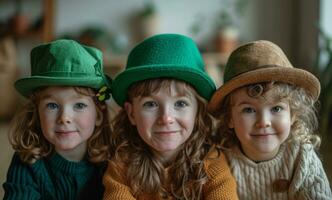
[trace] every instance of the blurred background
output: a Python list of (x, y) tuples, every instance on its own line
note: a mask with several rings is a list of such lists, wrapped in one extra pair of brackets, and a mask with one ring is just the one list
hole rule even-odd
[[(320, 101), (320, 132), (322, 139), (322, 144), (319, 153), (331, 183), (332, 179), (332, 136), (330, 132), (332, 125), (332, 12), (332, 1), (326, 0), (309, 1), (299, 0), (202, 0), (94, 0), (0, 0), (0, 147), (0, 184), (4, 182), (7, 169), (13, 153), (7, 138), (8, 125), (13, 115), (24, 100), (13, 90), (13, 81), (30, 73), (30, 63), (29, 56), (31, 48), (41, 43), (61, 38), (70, 38), (85, 44), (94, 46), (102, 50), (104, 54), (104, 70), (113, 78), (123, 69), (129, 50), (138, 42), (149, 36), (159, 33), (177, 33), (186, 35), (193, 38), (197, 43), (202, 53), (208, 73), (212, 76), (217, 86), (222, 85), (223, 68), (230, 52), (240, 44), (254, 40), (264, 39), (269, 40), (277, 44), (283, 49), (293, 65), (310, 71), (320, 78), (322, 86)], [(114, 102), (110, 102), (110, 108), (112, 112), (116, 112), (117, 106)], [(1, 186), (0, 197), (3, 198), (3, 190)]]

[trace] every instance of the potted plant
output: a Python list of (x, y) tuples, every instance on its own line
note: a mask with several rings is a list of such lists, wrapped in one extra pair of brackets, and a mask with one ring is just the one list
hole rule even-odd
[(28, 17), (23, 14), (22, 11), (22, 1), (20, 0), (16, 0), (14, 1), (15, 5), (15, 11), (14, 15), (10, 18), (10, 26), (12, 31), (14, 35), (19, 36), (24, 35), (27, 31), (29, 28), (29, 21)]
[(237, 26), (237, 22), (244, 13), (246, 6), (247, 0), (224, 0), (222, 9), (221, 9), (216, 17), (215, 21), (215, 29), (214, 27), (216, 50), (219, 52), (226, 54), (228, 54), (234, 50), (238, 44), (239, 36), (239, 31)]
[(159, 18), (156, 11), (156, 8), (152, 0), (146, 0), (144, 5), (143, 9), (138, 12), (138, 20), (140, 28), (140, 32), (139, 30), (142, 39), (143, 39), (150, 36), (155, 34), (158, 32), (159, 22)]

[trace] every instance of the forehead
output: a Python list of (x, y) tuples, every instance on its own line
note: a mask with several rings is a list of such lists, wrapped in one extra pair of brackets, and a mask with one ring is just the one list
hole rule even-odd
[(189, 96), (195, 96), (194, 89), (189, 85), (184, 82), (170, 79), (166, 79), (162, 80), (152, 80), (146, 81), (136, 85), (130, 90), (129, 95), (129, 96), (133, 97), (137, 97), (139, 96), (143, 97), (152, 95), (160, 93), (165, 93), (172, 96), (174, 95)]
[(66, 86), (50, 86), (41, 89), (36, 92), (35, 94), (37, 98), (37, 99), (54, 98), (63, 98), (61, 99), (70, 98), (79, 98), (88, 97), (88, 95), (83, 93), (83, 88), (82, 90), (74, 87)]

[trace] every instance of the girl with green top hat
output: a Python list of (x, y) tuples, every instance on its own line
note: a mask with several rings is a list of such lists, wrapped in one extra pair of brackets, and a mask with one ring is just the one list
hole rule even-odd
[(322, 164), (316, 153), (320, 143), (320, 138), (316, 133), (318, 125), (315, 106), (320, 92), (320, 84), (318, 79), (308, 71), (293, 67), (280, 47), (269, 41), (259, 40), (242, 45), (232, 52), (225, 68), (224, 83), (214, 94), (208, 106), (221, 121), (219, 128), (219, 133), (221, 138), (220, 143), (225, 149), (225, 153), (230, 165), (233, 174), (237, 181), (237, 190), (240, 199), (316, 199), (323, 200), (332, 199), (331, 189)]
[(14, 85), (17, 91), (28, 99), (27, 103), (14, 118), (9, 133), (9, 138), (15, 152), (7, 174), (7, 179), (3, 186), (5, 193), (4, 199), (101, 199), (103, 194), (102, 175), (106, 165), (106, 161), (109, 157), (109, 142), (110, 130), (105, 100), (109, 97), (108, 88), (110, 79), (105, 76), (102, 70), (102, 53), (97, 49), (83, 45), (71, 40), (58, 40), (35, 47), (31, 52), (31, 76), (17, 80)]
[(115, 149), (104, 176), (103, 181), (105, 188), (104, 199), (149, 199), (153, 200), (164, 199), (237, 199), (235, 181), (231, 174), (223, 153), (214, 148), (212, 144), (214, 123), (214, 118), (207, 112), (206, 103), (215, 90), (215, 85), (204, 69), (203, 61), (196, 45), (193, 40), (185, 36), (176, 34), (160, 34), (147, 39), (140, 43), (130, 52), (125, 70), (116, 77), (112, 85), (112, 95), (114, 99), (122, 108), (112, 122), (113, 132), (111, 138), (111, 149)]

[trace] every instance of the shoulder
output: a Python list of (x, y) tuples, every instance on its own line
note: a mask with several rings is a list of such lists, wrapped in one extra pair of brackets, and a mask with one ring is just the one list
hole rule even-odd
[(295, 148), (298, 148), (297, 157), (294, 168), (295, 170), (293, 176), (293, 183), (292, 185), (295, 191), (299, 191), (307, 196), (310, 196), (310, 199), (331, 199), (332, 196), (329, 182), (325, 172), (324, 168), (320, 159), (317, 154), (313, 145), (305, 143), (300, 144), (296, 144)]
[(14, 169), (19, 170), (17, 169), (26, 170), (30, 170), (34, 171), (34, 169), (38, 169), (45, 164), (43, 160), (38, 160), (32, 164), (30, 164), (23, 162), (17, 152), (13, 156), (9, 169), (9, 170)]
[(308, 143), (302, 143), (298, 141), (294, 141), (287, 144), (286, 148), (286, 152), (289, 157), (295, 157), (295, 162), (298, 166), (300, 164), (303, 166), (308, 166), (308, 164), (320, 163), (320, 160), (316, 153), (315, 149), (312, 144)]
[(215, 177), (220, 175), (224, 173), (229, 171), (230, 174), (230, 171), (229, 166), (225, 156), (223, 152), (216, 150), (218, 149), (213, 148), (207, 155), (204, 161), (204, 165), (205, 169), (206, 172), (209, 177)]
[(7, 182), (20, 183), (24, 184), (24, 183), (28, 184), (37, 181), (38, 178), (43, 170), (43, 166), (41, 161), (37, 161), (33, 164), (29, 164), (22, 162), (18, 154), (16, 152), (13, 157), (10, 165), (7, 172)]

